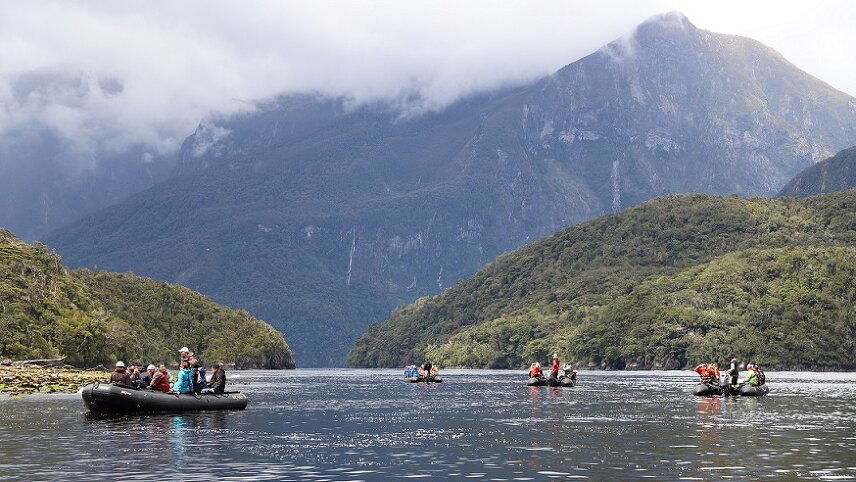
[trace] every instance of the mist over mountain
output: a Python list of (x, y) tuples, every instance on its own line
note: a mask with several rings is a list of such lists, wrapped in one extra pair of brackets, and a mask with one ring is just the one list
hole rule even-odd
[(849, 190), (856, 187), (856, 146), (838, 152), (835, 156), (834, 156), (814, 164), (798, 174), (779, 192), (779, 196), (786, 196), (803, 197), (826, 193)]
[(391, 308), (441, 290), (470, 275), (499, 254), (567, 226), (671, 192), (771, 195), (800, 170), (856, 141), (856, 100), (798, 69), (773, 50), (754, 40), (700, 30), (678, 13), (646, 21), (631, 36), (619, 40), (537, 82), (520, 87), (473, 96), (439, 111), (407, 116), (394, 104), (380, 102), (356, 105), (342, 99), (303, 95), (282, 97), (260, 106), (255, 112), (205, 121), (181, 146), (173, 178), (51, 234), (46, 240), (72, 265), (133, 272), (186, 285), (223, 303), (245, 308), (283, 330), (301, 366), (341, 365), (352, 341), (372, 322), (387, 317)]

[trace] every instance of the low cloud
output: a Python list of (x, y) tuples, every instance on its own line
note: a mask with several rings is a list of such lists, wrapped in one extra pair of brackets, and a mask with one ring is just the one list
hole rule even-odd
[(794, 62), (841, 89), (856, 93), (856, 76), (843, 50), (855, 40), (850, 28), (854, 20), (850, 3), (789, 4), (785, 2), (717, 3), (717, 8), (681, 1), (624, 2), (314, 2), (261, 1), (249, 2), (188, 1), (184, 2), (33, 2), (4, 2), (0, 7), (0, 48), (4, 53), (0, 68), (0, 147), (4, 136), (21, 136), (27, 128), (52, 130), (62, 141), (70, 161), (91, 168), (103, 152), (114, 154), (132, 146), (146, 145), (150, 151), (142, 159), (174, 150), (205, 116), (251, 110), (255, 101), (285, 92), (311, 91), (351, 97), (357, 102), (382, 98), (403, 100), (416, 109), (438, 109), (470, 93), (528, 81), (543, 76), (627, 33), (647, 17), (670, 10), (683, 10), (697, 26), (755, 37), (779, 49)]

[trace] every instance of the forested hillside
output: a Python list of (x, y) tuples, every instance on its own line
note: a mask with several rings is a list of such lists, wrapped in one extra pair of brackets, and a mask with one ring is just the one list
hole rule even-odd
[(470, 279), (461, 282), (438, 296), (424, 298), (394, 313), (388, 321), (373, 325), (348, 356), (352, 366), (398, 366), (429, 357), (437, 363), (456, 366), (516, 368), (547, 357), (552, 351), (580, 365), (603, 368), (677, 368), (734, 353), (770, 366), (798, 368), (856, 368), (856, 190), (805, 199), (751, 199), (697, 195), (663, 196), (632, 209), (569, 228), (501, 257)]
[(803, 72), (770, 48), (754, 40), (701, 30), (679, 13), (653, 17), (627, 36), (530, 84), (474, 95), (436, 112), (402, 112), (396, 103), (355, 104), (348, 99), (295, 95), (270, 100), (251, 113), (206, 120), (183, 144), (174, 178), (57, 231), (45, 238), (72, 266), (127, 271), (188, 286), (222, 303), (246, 309), (283, 331), (302, 366), (341, 366), (353, 342), (371, 323), (388, 317), (392, 308), (438, 292), (475, 273), (495, 257), (555, 231), (672, 192), (701, 192), (714, 194), (773, 195), (798, 171), (856, 141), (856, 99)]
[(294, 358), (281, 333), (243, 311), (226, 308), (187, 288), (131, 275), (82, 270), (73, 272), (65, 268), (57, 255), (41, 244), (31, 245), (18, 240), (8, 230), (0, 229), (0, 359), (19, 359), (65, 357), (67, 363), (82, 366), (113, 363), (117, 360), (174, 361), (181, 345), (191, 346), (206, 362), (220, 361), (246, 368), (294, 368)]
[(803, 197), (832, 192), (843, 191), (856, 187), (856, 146), (838, 152), (835, 156), (819, 162), (806, 169), (793, 178), (780, 192), (779, 196), (790, 196)]

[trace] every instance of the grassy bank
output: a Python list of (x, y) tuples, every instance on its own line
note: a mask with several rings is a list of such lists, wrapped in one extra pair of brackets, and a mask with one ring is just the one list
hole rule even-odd
[(109, 380), (110, 373), (106, 371), (81, 370), (47, 367), (18, 367), (0, 366), (0, 392), (12, 395), (21, 395), (33, 393), (74, 393), (81, 387), (96, 381), (105, 382)]

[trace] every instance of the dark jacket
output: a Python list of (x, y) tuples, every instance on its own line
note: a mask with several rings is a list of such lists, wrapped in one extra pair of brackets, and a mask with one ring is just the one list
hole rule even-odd
[(149, 375), (147, 371), (141, 373), (140, 378), (138, 382), (138, 388), (147, 388), (151, 385), (152, 379), (153, 378)]
[(224, 369), (220, 368), (213, 373), (209, 386), (216, 393), (223, 393), (225, 390), (226, 381), (226, 377)]
[(133, 387), (130, 376), (129, 376), (124, 368), (116, 368), (111, 375), (110, 382), (117, 385), (123, 385), (129, 387)]

